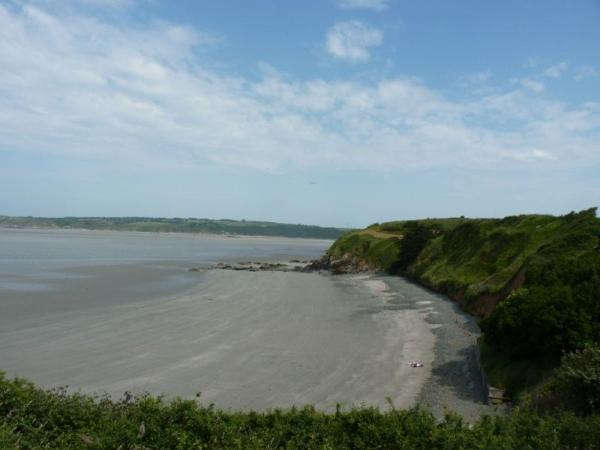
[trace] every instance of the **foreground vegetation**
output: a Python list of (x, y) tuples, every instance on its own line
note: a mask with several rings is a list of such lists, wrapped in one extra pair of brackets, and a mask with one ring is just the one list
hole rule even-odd
[(151, 396), (136, 398), (126, 397), (118, 402), (76, 394), (67, 394), (64, 390), (44, 391), (23, 380), (8, 380), (0, 374), (0, 449), (91, 449), (114, 449), (261, 448), (324, 448), (333, 449), (358, 448), (437, 449), (595, 449), (600, 447), (600, 416), (578, 417), (572, 414), (546, 415), (523, 409), (506, 416), (484, 417), (474, 424), (467, 424), (454, 414), (448, 414), (443, 421), (436, 421), (430, 413), (421, 409), (381, 411), (372, 407), (328, 414), (316, 411), (311, 407), (261, 413), (253, 412), (225, 412), (202, 406), (193, 401), (177, 400), (169, 403)]
[(336, 241), (328, 253), (334, 259), (350, 254), (364, 261), (372, 268), (406, 276), (459, 302), (465, 310), (481, 318), (480, 324), (484, 334), (482, 357), (490, 378), (514, 395), (539, 383), (557, 366), (563, 353), (584, 348), (588, 345), (600, 343), (600, 222), (595, 208), (559, 217), (543, 215), (527, 215), (507, 217), (503, 219), (433, 219), (375, 224), (363, 230), (349, 232)]
[(271, 222), (221, 219), (221, 220), (186, 218), (156, 218), (134, 217), (75, 217), (53, 218), (0, 216), (0, 227), (17, 228), (52, 228), (75, 229), (130, 231), (151, 232), (180, 232), (262, 236), (276, 236), (302, 238), (334, 239), (340, 236), (344, 230), (336, 228), (294, 224), (286, 224)]

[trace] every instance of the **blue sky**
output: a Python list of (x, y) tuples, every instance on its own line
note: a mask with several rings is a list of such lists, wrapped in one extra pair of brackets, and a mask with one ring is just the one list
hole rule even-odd
[(126, 215), (262, 219), (339, 226), (363, 226), (376, 221), (437, 216), (499, 216), (522, 213), (564, 213), (600, 204), (600, 1), (594, 0), (502, 1), (318, 0), (312, 1), (0, 0), (0, 214), (53, 216), (74, 215)]

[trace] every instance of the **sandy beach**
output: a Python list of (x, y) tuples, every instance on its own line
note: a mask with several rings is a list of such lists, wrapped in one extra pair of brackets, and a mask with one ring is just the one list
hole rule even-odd
[(45, 386), (66, 385), (87, 392), (106, 392), (118, 398), (124, 391), (161, 393), (192, 398), (200, 392), (202, 400), (224, 408), (259, 409), (309, 404), (325, 409), (335, 408), (336, 403), (385, 406), (388, 396), (399, 406), (412, 405), (428, 375), (428, 369), (413, 370), (406, 363), (408, 358), (421, 359), (430, 364), (433, 338), (426, 323), (417, 319), (419, 312), (410, 310), (384, 314), (373, 313), (370, 309), (387, 300), (367, 284), (351, 277), (337, 280), (317, 274), (274, 273), (251, 273), (227, 271), (210, 271), (200, 275), (203, 282), (183, 295), (144, 302), (80, 311), (49, 317), (29, 327), (0, 334), (2, 365), (9, 374), (25, 376)]
[[(54, 262), (52, 271), (21, 275), (29, 281), (44, 280), (46, 290), (0, 290), (0, 368), (10, 376), (23, 376), (44, 387), (68, 386), (70, 390), (109, 395), (117, 399), (127, 391), (193, 398), (227, 409), (264, 409), (312, 404), (323, 410), (362, 405), (403, 408), (425, 403), (440, 417), (447, 406), (472, 419), (486, 409), (473, 350), (478, 331), (473, 321), (448, 300), (397, 277), (368, 274), (334, 276), (324, 273), (264, 272), (206, 269), (189, 272), (193, 260), (187, 253), (178, 260), (152, 259), (115, 264), (80, 261), (80, 265), (59, 268)], [(297, 253), (304, 255), (321, 251), (311, 243), (292, 242), (292, 249), (278, 245), (263, 254), (264, 259), (275, 260), (278, 254), (302, 249), (301, 245), (313, 245)], [(199, 265), (208, 268), (214, 260), (212, 254)], [(410, 367), (411, 361), (422, 361), (423, 367)], [(259, 244), (251, 240), (247, 252)], [(129, 248), (140, 248), (137, 240)]]
[[(407, 283), (402, 289), (389, 289), (391, 279), (362, 275), (333, 277), (328, 275), (272, 272), (258, 273), (214, 270), (198, 274), (202, 279), (198, 285), (177, 296), (48, 316), (22, 328), (0, 332), (0, 354), (3, 368), (10, 375), (25, 376), (44, 386), (68, 385), (71, 389), (121, 396), (125, 391), (163, 393), (168, 397), (200, 398), (221, 408), (244, 409), (262, 409), (310, 404), (325, 410), (335, 409), (336, 404), (389, 407), (388, 398), (399, 408), (414, 406), (416, 402), (442, 396), (447, 406), (458, 407), (468, 416), (476, 413), (478, 399), (476, 385), (470, 398), (463, 398), (455, 392), (470, 374), (473, 384), (478, 381), (472, 367), (456, 379), (436, 379), (431, 371), (438, 367), (435, 347), (447, 348), (451, 343), (437, 339), (431, 320), (435, 308), (429, 294)], [(410, 368), (409, 361), (423, 361), (424, 368)], [(410, 297), (401, 294), (412, 289)], [(444, 389), (444, 383), (456, 386)]]

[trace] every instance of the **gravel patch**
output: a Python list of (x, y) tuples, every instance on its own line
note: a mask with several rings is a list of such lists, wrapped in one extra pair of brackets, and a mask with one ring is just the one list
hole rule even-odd
[(442, 295), (437, 294), (399, 277), (385, 276), (377, 276), (378, 280), (384, 281), (390, 288), (388, 292), (394, 294), (386, 306), (391, 309), (411, 309), (421, 311), (435, 336), (434, 353), (429, 371), (414, 367), (414, 371), (423, 371), (423, 376), (427, 378), (416, 401), (431, 410), (438, 418), (442, 418), (447, 410), (455, 411), (469, 421), (475, 420), (483, 414), (492, 414), (498, 412), (495, 408), (486, 404), (486, 395), (475, 353), (477, 339), (481, 334), (476, 319), (463, 312), (458, 305)]

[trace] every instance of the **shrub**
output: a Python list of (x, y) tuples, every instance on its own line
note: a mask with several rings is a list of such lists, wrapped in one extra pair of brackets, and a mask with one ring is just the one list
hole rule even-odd
[(23, 380), (7, 380), (0, 373), (0, 448), (36, 449), (41, 448), (97, 449), (227, 448), (260, 449), (264, 448), (333, 449), (385, 448), (406, 449), (533, 449), (596, 448), (600, 438), (600, 415), (581, 418), (568, 414), (545, 416), (533, 411), (518, 409), (508, 416), (484, 417), (470, 425), (455, 413), (449, 413), (441, 420), (436, 420), (431, 413), (421, 408), (383, 411), (373, 408), (362, 408), (325, 414), (309, 407), (261, 412), (225, 412), (202, 406), (192, 401), (178, 400), (168, 403), (150, 396), (127, 397), (117, 402), (59, 391), (44, 391)]
[(542, 411), (569, 410), (581, 415), (594, 414), (600, 413), (600, 346), (592, 345), (567, 354), (562, 358), (560, 367), (554, 373), (550, 379), (532, 398), (533, 404)]
[(527, 272), (526, 288), (515, 291), (505, 300), (499, 304), (491, 316), (480, 323), (486, 337), (486, 341), (496, 348), (518, 358), (528, 358), (551, 357), (559, 359), (562, 353), (582, 348), (587, 344), (600, 342), (600, 253), (592, 251), (575, 258), (553, 258), (549, 260), (541, 259), (532, 263)]
[(435, 236), (435, 232), (432, 228), (422, 225), (417, 222), (409, 222), (405, 229), (405, 233), (401, 241), (400, 251), (397, 259), (391, 266), (389, 270), (392, 273), (404, 273), (417, 259), (422, 250), (425, 248), (429, 240)]

